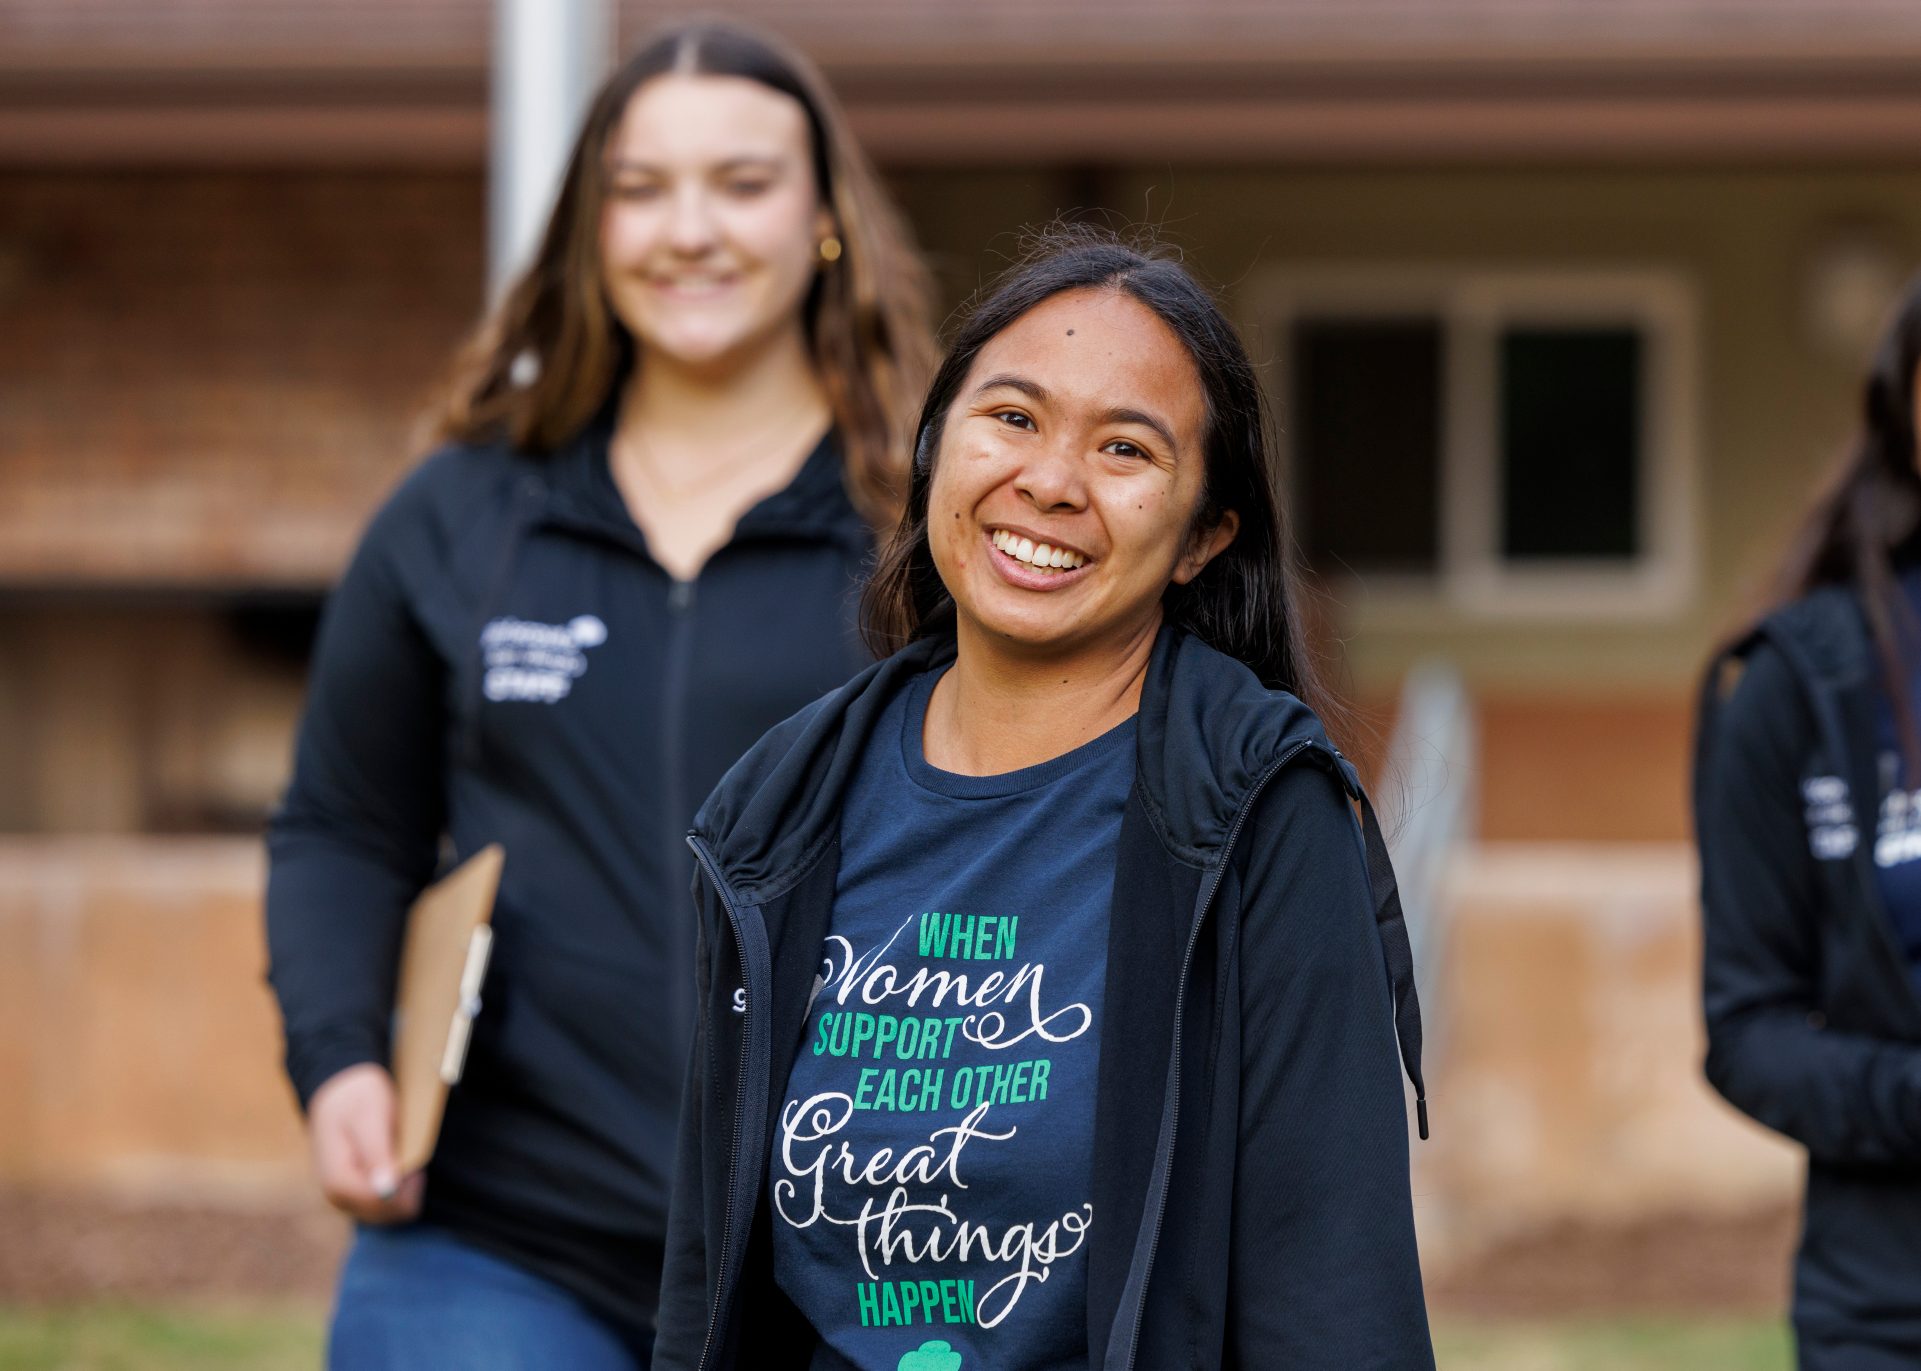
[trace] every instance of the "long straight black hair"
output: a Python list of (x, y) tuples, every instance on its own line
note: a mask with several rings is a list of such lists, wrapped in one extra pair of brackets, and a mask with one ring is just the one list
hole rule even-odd
[(1917, 625), (1901, 600), (1895, 578), (1896, 566), (1921, 557), (1921, 468), (1917, 468), (1916, 374), (1921, 365), (1921, 276), (1907, 286), (1878, 344), (1863, 386), (1860, 428), (1837, 470), (1828, 478), (1778, 569), (1771, 603), (1785, 603), (1825, 584), (1852, 585), (1861, 603), (1893, 709), (1903, 751), (1911, 767), (1921, 765), (1921, 732), (1908, 705), (1907, 663), (1917, 646)]
[(1169, 585), (1163, 605), (1168, 620), (1250, 667), (1267, 686), (1290, 691), (1327, 720), (1335, 707), (1308, 652), (1299, 607), (1301, 592), (1283, 510), (1276, 493), (1267, 400), (1237, 332), (1207, 290), (1161, 248), (1133, 246), (1105, 228), (1065, 224), (1039, 234), (1031, 251), (965, 311), (921, 408), (904, 516), (882, 550), (862, 603), (863, 630), (870, 648), (883, 656), (921, 637), (953, 631), (953, 603), (933, 563), (928, 534), (929, 491), (947, 414), (983, 346), (1028, 312), (1056, 294), (1079, 289), (1119, 290), (1154, 312), (1182, 342), (1196, 366), (1206, 401), (1204, 488), (1191, 533), (1200, 537), (1232, 509), (1240, 520), (1236, 538), (1187, 585)]

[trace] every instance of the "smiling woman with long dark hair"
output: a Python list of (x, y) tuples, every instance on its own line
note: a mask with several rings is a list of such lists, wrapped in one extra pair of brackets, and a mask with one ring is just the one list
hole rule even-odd
[(1795, 1272), (1793, 1311), (1802, 1371), (1888, 1371), (1921, 1364), (1921, 731), (1921, 470), (1917, 466), (1917, 401), (1921, 396), (1921, 278), (1907, 289), (1868, 369), (1856, 441), (1783, 558), (1775, 607), (1712, 659), (1703, 690), (1695, 774), (1696, 825), (1701, 855), (1708, 1080), (1737, 1108), (1808, 1149), (1805, 1214)]
[(1322, 698), (1302, 644), (1257, 379), (1232, 326), (1180, 265), (1089, 231), (1057, 236), (969, 313), (923, 404), (906, 512), (867, 591), (866, 628), (890, 658), (769, 734), (710, 796), (698, 820), (701, 1015), (670, 1225), (658, 1364), (687, 1371), (784, 1365), (820, 1371), (1077, 1371), (1092, 1367), (1431, 1368), (1412, 1222), (1400, 1057), (1419, 1091), (1419, 1021), (1393, 871), (1354, 773), (1311, 708)]
[[(288, 1071), (304, 1108), (320, 1189), (361, 1224), (343, 1273), (330, 1342), (332, 1365), (356, 1371), (565, 1367), (570, 1371), (633, 1371), (648, 1361), (681, 1079), (692, 1018), (690, 858), (681, 839), (700, 799), (762, 732), (866, 665), (854, 608), (880, 531), (892, 527), (903, 487), (905, 438), (932, 353), (924, 279), (900, 223), (812, 65), (763, 33), (705, 20), (661, 32), (612, 75), (592, 101), (538, 253), (457, 359), (440, 423), (445, 446), (415, 469), (375, 519), (332, 601), (318, 642), (293, 783), (273, 827), (267, 912), (273, 983), (285, 1017)], [(402, 923), (444, 850), (463, 857), (493, 842), (505, 847), (492, 961), (464, 1078), (451, 1094), (434, 1159), (424, 1173), (396, 1175), (388, 1036)]]

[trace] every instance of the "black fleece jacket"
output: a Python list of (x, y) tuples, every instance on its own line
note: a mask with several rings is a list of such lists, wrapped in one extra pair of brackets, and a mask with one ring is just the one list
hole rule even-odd
[(1874, 879), (1872, 852), (1880, 794), (1876, 745), (1879, 672), (1858, 600), (1848, 589), (1830, 587), (1783, 608), (1711, 664), (1703, 690), (1697, 743), (1695, 805), (1701, 857), (1708, 1079), (1735, 1107), (1808, 1149), (1805, 1223), (1797, 1260), (1793, 1311), (1805, 1371), (1859, 1371), (1921, 1363), (1921, 1008)]
[(654, 1315), (681, 1080), (693, 1029), (693, 918), (686, 895), (693, 869), (683, 836), (700, 799), (760, 734), (870, 662), (855, 634), (857, 590), (872, 542), (843, 489), (836, 445), (825, 439), (789, 486), (749, 511), (693, 582), (676, 582), (652, 559), (609, 474), (605, 420), (554, 457), (532, 460), (501, 449), (450, 449), (421, 464), (378, 514), (327, 608), (317, 646), (291, 786), (271, 827), (267, 911), (272, 983), (285, 1018), (288, 1071), (301, 1101), (341, 1068), (386, 1059), (398, 944), (408, 904), (440, 864), (499, 841), (507, 854), (495, 915), (496, 944), (464, 1078), (452, 1094), (426, 1189), (424, 1217), (562, 1284), (630, 1333), (646, 1330)]
[[(1384, 847), (1352, 770), (1297, 699), (1264, 689), (1243, 665), (1170, 628), (1156, 644), (1139, 712), (1136, 776), (1122, 823), (1109, 936), (1106, 1002), (1131, 1006), (1103, 1020), (1098, 1084), (1086, 1320), (1090, 1368), (1399, 1371), (1433, 1366), (1412, 1222), (1406, 1116), (1395, 1042), (1419, 1088), (1419, 1028), (1405, 928)], [(697, 818), (700, 1024), (683, 1116), (655, 1365), (663, 1371), (806, 1366), (814, 1336), (773, 1282), (763, 1180), (779, 1097), (773, 1086), (795, 1053), (832, 908), (841, 794), (888, 699), (953, 648), (930, 640), (896, 655), (775, 730), (731, 771)]]

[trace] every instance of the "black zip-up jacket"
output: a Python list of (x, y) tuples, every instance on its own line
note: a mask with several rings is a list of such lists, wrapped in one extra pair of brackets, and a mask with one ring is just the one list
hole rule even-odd
[(631, 1334), (648, 1328), (655, 1309), (678, 1105), (694, 1020), (692, 864), (683, 836), (701, 797), (766, 730), (871, 662), (856, 635), (857, 590), (872, 540), (844, 491), (835, 442), (824, 439), (788, 487), (751, 509), (693, 582), (677, 582), (653, 560), (611, 480), (605, 420), (546, 460), (490, 449), (448, 449), (421, 464), (377, 516), (323, 616), (290, 790), (271, 827), (267, 911), (272, 981), (286, 1021), (287, 1068), (303, 1106), (320, 1083), (350, 1064), (386, 1061), (398, 942), (409, 902), (441, 865), (499, 841), (507, 854), (495, 914), (496, 945), (463, 1081), (453, 1091), (427, 1184), (424, 1217), (562, 1284)]
[[(1169, 628), (1157, 640), (1138, 713), (1136, 774), (1122, 822), (1108, 945), (1105, 1002), (1130, 1006), (1102, 1021), (1086, 1310), (1090, 1368), (1395, 1369), (1433, 1366), (1412, 1221), (1405, 1101), (1397, 1070), (1396, 1039), (1419, 1092), (1419, 1025), (1406, 932), (1385, 850), (1351, 766), (1331, 748), (1313, 715), (1291, 696), (1265, 690), (1243, 665)], [(927, 640), (887, 660), (772, 732), (730, 773), (697, 818), (700, 1024), (683, 1116), (655, 1365), (663, 1371), (807, 1366), (814, 1335), (773, 1282), (764, 1177), (785, 1073), (797, 1049), (834, 898), (840, 800), (885, 704), (915, 675), (951, 655), (952, 643)]]
[[(1804, 1226), (1796, 1264), (1793, 1311), (1804, 1371), (1857, 1371), (1921, 1364), (1921, 1007), (1876, 884), (1872, 855), (1880, 795), (1876, 740), (1880, 674), (1858, 602), (1850, 590), (1828, 587), (1782, 609), (1711, 664), (1704, 687), (1697, 741), (1695, 797), (1705, 923), (1704, 1005), (1708, 1034), (1706, 1077), (1738, 1109), (1803, 1145), (1809, 1152)], [(1733, 664), (1745, 667), (1730, 689)]]

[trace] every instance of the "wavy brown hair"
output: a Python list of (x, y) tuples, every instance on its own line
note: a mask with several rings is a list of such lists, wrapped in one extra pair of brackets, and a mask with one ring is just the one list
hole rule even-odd
[(847, 489), (856, 506), (877, 530), (889, 526), (900, 508), (902, 461), (915, 402), (933, 360), (928, 279), (904, 224), (852, 134), (824, 78), (806, 57), (769, 34), (730, 21), (700, 19), (659, 30), (600, 87), (587, 114), (536, 256), (459, 352), (436, 426), (441, 439), (469, 443), (507, 442), (522, 451), (546, 455), (568, 442), (600, 411), (639, 360), (634, 340), (613, 311), (603, 281), (599, 227), (609, 186), (608, 147), (632, 97), (649, 80), (668, 73), (748, 78), (795, 99), (808, 115), (816, 188), (835, 221), (843, 255), (819, 273), (802, 304), (807, 341), (841, 440)]

